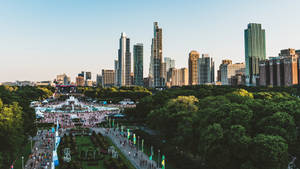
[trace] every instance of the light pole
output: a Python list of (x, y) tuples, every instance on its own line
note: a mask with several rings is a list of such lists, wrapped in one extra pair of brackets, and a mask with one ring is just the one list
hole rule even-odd
[(139, 151), (139, 135), (138, 137), (138, 153)]
[(157, 165), (159, 169), (159, 165), (160, 161), (159, 162), (160, 158), (160, 149), (158, 149), (158, 158)]
[(22, 156), (22, 169), (24, 169), (24, 156)]
[(32, 136), (30, 137), (31, 139), (31, 151), (30, 151), (32, 154)]

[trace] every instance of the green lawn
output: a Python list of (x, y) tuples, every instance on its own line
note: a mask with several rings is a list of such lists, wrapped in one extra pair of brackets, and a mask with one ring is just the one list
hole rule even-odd
[[(78, 152), (90, 150), (89, 149), (95, 150), (96, 148), (91, 141), (90, 137), (88, 136), (77, 136), (76, 139), (76, 144), (78, 148)], [(105, 167), (103, 165), (103, 160), (99, 160), (97, 166), (89, 166), (87, 161), (82, 161), (81, 163), (83, 168), (86, 169), (105, 169)]]

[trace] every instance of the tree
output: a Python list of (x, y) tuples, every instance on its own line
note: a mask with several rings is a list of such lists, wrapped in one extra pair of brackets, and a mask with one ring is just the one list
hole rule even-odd
[(255, 165), (257, 169), (280, 169), (287, 168), (288, 162), (288, 145), (286, 141), (282, 137), (278, 136), (266, 135), (262, 134), (258, 134), (253, 140), (253, 144), (252, 144), (251, 148), (253, 151), (251, 153), (251, 158), (254, 162)]

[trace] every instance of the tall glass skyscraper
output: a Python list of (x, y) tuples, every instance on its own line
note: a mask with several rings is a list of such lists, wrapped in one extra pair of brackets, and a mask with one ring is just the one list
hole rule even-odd
[(214, 62), (212, 58), (207, 54), (202, 54), (202, 57), (198, 59), (198, 84), (209, 84), (214, 83), (214, 66)]
[(246, 85), (250, 86), (254, 86), (258, 83), (256, 81), (259, 75), (259, 61), (261, 60), (265, 60), (266, 58), (265, 32), (264, 28), (263, 30), (261, 24), (254, 23), (250, 23), (249, 22), (247, 30), (246, 28), (244, 32), (245, 46), (245, 59), (246, 67), (245, 71), (246, 77)]
[(165, 80), (163, 76), (162, 58), (162, 29), (160, 28), (159, 27), (157, 22), (154, 22), (154, 36), (152, 40), (151, 51), (151, 60), (150, 67), (153, 67), (151, 68), (150, 69), (150, 75), (153, 76), (153, 87), (157, 87), (164, 86), (165, 84)]
[(139, 43), (137, 44), (135, 44), (133, 48), (134, 62), (134, 85), (141, 86), (143, 86), (143, 44)]
[(131, 80), (130, 76), (131, 70), (131, 62), (130, 43), (130, 39), (125, 36), (127, 35), (123, 32), (121, 35), (120, 42), (120, 47), (118, 51), (118, 60), (117, 85), (120, 86), (130, 85)]

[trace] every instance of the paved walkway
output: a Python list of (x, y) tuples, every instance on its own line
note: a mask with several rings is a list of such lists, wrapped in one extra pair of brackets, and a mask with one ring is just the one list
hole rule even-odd
[(100, 133), (105, 136), (108, 136), (113, 142), (121, 151), (132, 164), (138, 169), (160, 169), (157, 167), (157, 163), (155, 161), (149, 160), (149, 157), (144, 153), (140, 151), (138, 151), (136, 147), (130, 142), (128, 142), (127, 137), (121, 136), (119, 132), (119, 131), (111, 129), (97, 128), (93, 128), (93, 130), (97, 133), (101, 132)]
[(29, 157), (28, 161), (26, 162), (25, 169), (34, 169), (41, 168), (50, 169), (51, 167), (52, 157), (52, 153), (54, 142), (54, 133), (53, 133), (48, 130), (39, 130), (36, 137), (35, 138), (36, 141), (34, 147), (33, 145), (32, 153)]

